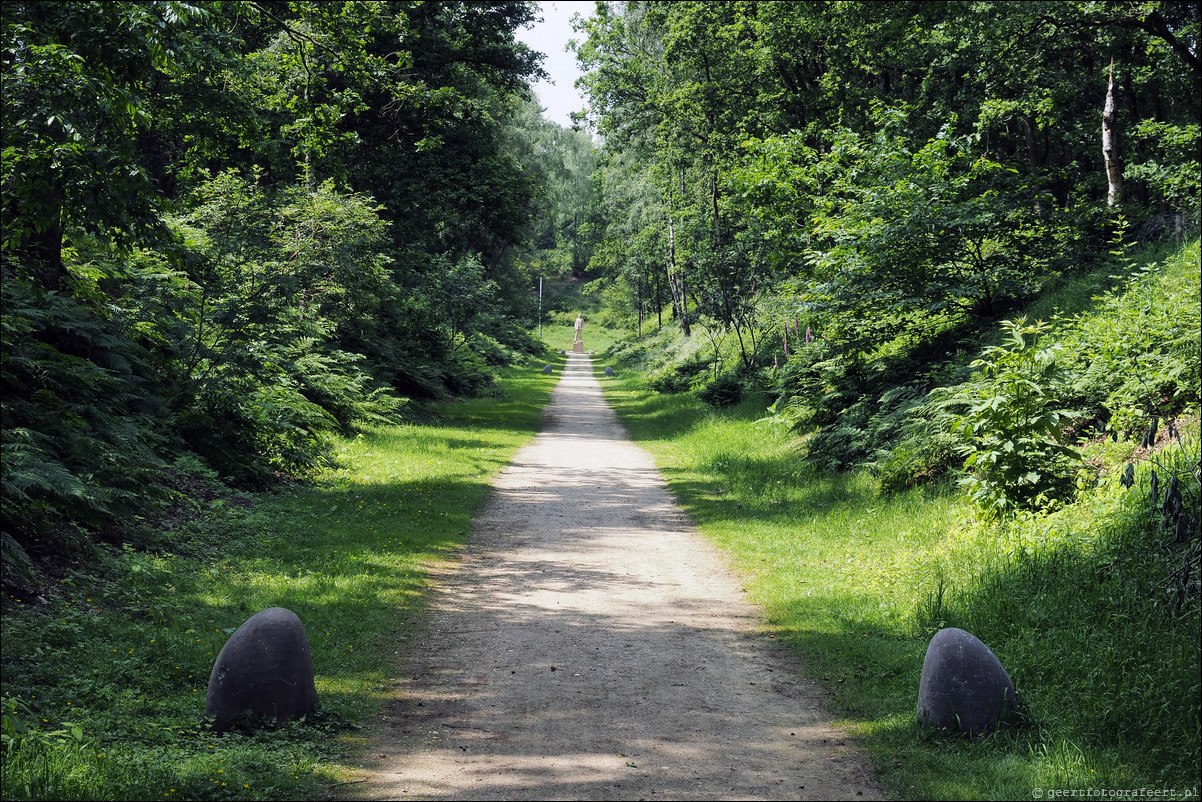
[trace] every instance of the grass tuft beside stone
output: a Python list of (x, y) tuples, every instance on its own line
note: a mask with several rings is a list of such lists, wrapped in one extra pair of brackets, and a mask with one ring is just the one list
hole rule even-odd
[[(227, 495), (202, 502), (172, 530), (130, 529), (140, 548), (100, 547), (32, 595), (8, 593), (3, 600), (2, 715), (3, 799), (321, 799), (348, 776), (359, 722), (380, 707), (402, 639), (421, 614), (428, 568), (447, 558), (469, 536), (474, 512), (487, 496), (491, 480), (538, 428), (542, 410), (558, 377), (542, 374), (543, 359), (506, 372), (494, 397), (446, 403), (432, 409), (429, 423), (373, 429), (337, 445), (342, 466), (313, 483), (254, 498)], [(297, 613), (306, 628), (314, 663), (318, 711), (303, 722), (247, 733), (213, 734), (204, 715), (206, 686), (215, 658), (232, 632), (256, 612), (278, 605)]]
[[(1140, 463), (1132, 491), (1120, 484), (1121, 458), (1102, 481), (1053, 515), (1031, 514), (1003, 523), (982, 521), (956, 488), (915, 489), (887, 496), (868, 472), (826, 473), (805, 467), (796, 434), (764, 410), (769, 399), (751, 399), (736, 408), (715, 409), (692, 395), (648, 392), (641, 377), (622, 373), (602, 385), (634, 438), (652, 452), (679, 502), (706, 535), (729, 552), (751, 596), (767, 613), (766, 635), (789, 643), (801, 656), (828, 710), (872, 753), (886, 787), (903, 799), (1031, 799), (1032, 788), (1199, 788), (1199, 608), (1197, 591), (1175, 585), (1189, 544), (1175, 544), (1148, 497), (1151, 470), (1186, 472), (1198, 463), (1198, 414), (1180, 420), (1184, 443)], [(931, 636), (943, 627), (960, 627), (977, 636), (997, 654), (1027, 706), (1021, 723), (969, 740), (917, 725), (916, 704), (924, 655)]]

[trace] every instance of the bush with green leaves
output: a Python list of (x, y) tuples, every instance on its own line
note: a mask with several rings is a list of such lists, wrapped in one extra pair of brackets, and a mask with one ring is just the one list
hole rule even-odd
[(163, 466), (189, 450), (235, 482), (256, 483), (279, 473), (299, 475), (327, 460), (326, 434), (389, 419), (404, 403), (392, 389), (371, 375), (362, 356), (339, 348), (340, 333), (395, 292), (384, 268), (383, 226), (370, 202), (328, 187), (269, 190), (230, 172), (204, 183), (194, 197), (194, 208), (173, 223), (180, 240), (161, 251), (119, 249), (73, 229), (59, 291), (48, 291), (16, 262), (5, 262), (3, 305), (3, 514), (6, 531), (17, 546), (30, 546), (47, 530), (71, 523), (97, 528), (172, 493), (163, 481)]
[(709, 405), (719, 407), (731, 406), (740, 402), (743, 398), (748, 378), (736, 372), (727, 372), (717, 375), (696, 390), (698, 397)]
[(696, 353), (678, 362), (670, 364), (652, 375), (647, 380), (647, 386), (656, 392), (673, 394), (686, 392), (694, 388), (703, 378), (710, 369), (710, 365), (708, 361)]
[(800, 435), (808, 435), (806, 460), (812, 466), (827, 470), (846, 470), (864, 462), (879, 459), (884, 445), (896, 439), (916, 396), (927, 383), (922, 373), (931, 343), (919, 340), (912, 351), (871, 359), (848, 342), (814, 341), (798, 349), (778, 371), (778, 409)]
[(988, 347), (972, 365), (981, 371), (968, 385), (971, 407), (962, 415), (958, 416), (952, 428), (968, 441), (959, 448), (971, 473), (965, 480), (971, 497), (990, 515), (1004, 515), (1016, 509), (1047, 508), (1063, 502), (1071, 495), (1074, 473), (1079, 454), (1068, 443), (1066, 427), (1078, 417), (1074, 411), (1060, 407), (1064, 378), (1060, 357), (1063, 346), (1044, 337), (1051, 327), (1042, 321), (1030, 324), (1022, 318), (1003, 322), (1007, 340), (1003, 345)]
[(886, 417), (891, 420), (877, 424), (877, 430), (897, 433), (891, 440), (879, 443), (872, 459), (866, 465), (878, 479), (882, 493), (893, 494), (914, 487), (932, 484), (948, 476), (957, 476), (964, 461), (960, 448), (963, 440), (951, 431), (951, 416), (965, 407), (965, 400), (955, 387), (936, 387), (923, 397), (915, 387), (907, 385), (896, 389), (882, 397), (882, 405), (894, 400), (895, 407)]
[(190, 323), (186, 341), (175, 346), (188, 357), (175, 363), (179, 430), (186, 443), (221, 472), (241, 482), (256, 482), (277, 472), (295, 474), (318, 468), (325, 460), (324, 434), (362, 422), (384, 421), (404, 403), (365, 369), (363, 357), (339, 348), (339, 341), (358, 319), (372, 317), (384, 301), (396, 294), (383, 257), (385, 225), (368, 199), (340, 192), (328, 184), (314, 188), (262, 186), (257, 173), (248, 178), (229, 170), (201, 184), (192, 197), (192, 208), (174, 223), (184, 240), (183, 257), (189, 279), (181, 304)]

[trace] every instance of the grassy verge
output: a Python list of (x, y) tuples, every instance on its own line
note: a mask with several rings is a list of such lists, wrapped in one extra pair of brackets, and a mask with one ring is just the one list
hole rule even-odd
[[(587, 320), (582, 335), (586, 350), (604, 353), (620, 337), (619, 333), (605, 326)], [(542, 340), (547, 347), (559, 351), (572, 351), (575, 334), (573, 325), (556, 324), (544, 327)]]
[[(1192, 789), (1197, 796), (1199, 756), (1199, 621), (1197, 599), (1176, 611), (1168, 578), (1174, 566), (1160, 528), (1151, 525), (1147, 462), (1138, 477), (1146, 491), (1123, 491), (1115, 476), (1055, 516), (1025, 518), (1005, 528), (980, 524), (957, 492), (920, 490), (884, 497), (868, 474), (826, 475), (802, 468), (795, 439), (784, 425), (766, 418), (762, 401), (719, 412), (691, 396), (647, 393), (637, 377), (620, 376), (602, 385), (634, 438), (652, 451), (679, 501), (705, 534), (730, 552), (754, 601), (766, 609), (774, 635), (795, 647), (825, 689), (826, 703), (876, 759), (882, 781), (899, 797), (921, 799), (1030, 799), (1035, 789)], [(931, 634), (943, 626), (962, 626), (986, 640), (1009, 670), (1028, 704), (1030, 721), (971, 742), (919, 728), (914, 713), (923, 657)], [(1197, 417), (1186, 434), (1190, 458), (1165, 452), (1160, 461), (1197, 459)]]
[[(3, 599), (3, 799), (324, 799), (344, 775), (350, 727), (377, 708), (398, 637), (419, 617), (428, 566), (457, 548), (469, 533), (473, 514), (486, 497), (491, 479), (537, 430), (542, 410), (558, 376), (542, 374), (540, 359), (502, 377), (503, 396), (441, 405), (436, 423), (376, 429), (339, 444), (344, 466), (313, 485), (254, 499), (214, 499), (199, 504), (204, 513), (169, 531), (141, 531), (147, 549), (98, 547), (40, 598)], [(230, 633), (253, 613), (273, 605), (291, 608), (306, 625), (314, 660), (320, 712), (313, 721), (255, 734), (212, 735), (202, 713), (211, 664)]]

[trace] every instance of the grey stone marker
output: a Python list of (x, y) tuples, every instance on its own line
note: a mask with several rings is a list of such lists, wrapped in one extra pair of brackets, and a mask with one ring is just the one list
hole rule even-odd
[(253, 615), (232, 634), (220, 652), (211, 672), (206, 699), (206, 714), (215, 718), (214, 731), (224, 732), (243, 719), (249, 723), (258, 718), (267, 718), (279, 723), (295, 720), (312, 713), (317, 702), (312, 658), (305, 628), (297, 615), (286, 608), (272, 607)]
[(982, 734), (993, 729), (1018, 709), (1018, 698), (1014, 684), (998, 658), (986, 645), (972, 634), (957, 628), (946, 628), (936, 633), (929, 644), (924, 660), (918, 697), (917, 716), (920, 723), (972, 735)]
[(542, 371), (546, 374), (550, 374), (553, 372), (553, 368), (550, 364), (546, 364)]
[(613, 371), (612, 367), (607, 366), (604, 372), (605, 376), (609, 377), (614, 375), (614, 371)]

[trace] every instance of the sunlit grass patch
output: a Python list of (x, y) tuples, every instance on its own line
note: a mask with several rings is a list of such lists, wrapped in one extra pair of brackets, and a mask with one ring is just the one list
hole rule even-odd
[[(797, 438), (752, 401), (729, 411), (713, 410), (689, 394), (648, 394), (635, 376), (620, 376), (602, 386), (635, 439), (654, 454), (676, 497), (705, 535), (728, 551), (753, 601), (765, 609), (767, 633), (796, 647), (829, 712), (875, 757), (881, 778), (902, 798), (963, 799), (1029, 798), (1032, 788), (1194, 787), (1197, 779), (1198, 641), (1197, 607), (1181, 618), (1170, 612), (1164, 579), (1170, 570), (1154, 565), (1164, 537), (1141, 523), (1150, 540), (1133, 548), (1106, 534), (1126, 530), (1120, 500), (1147, 521), (1147, 503), (1112, 483), (1101, 485), (1055, 516), (1036, 515), (1007, 527), (981, 522), (955, 490), (915, 490), (883, 496), (869, 473), (828, 474), (805, 467)], [(930, 635), (944, 626), (961, 626), (983, 638), (1007, 667), (1029, 706), (1027, 721), (973, 741), (919, 728), (915, 713), (922, 662)], [(1160, 613), (1154, 593), (1141, 601), (1131, 594), (1153, 590), (1158, 575)]]
[[(4, 729), (3, 795), (5, 799), (324, 799), (347, 771), (347, 727), (380, 705), (386, 680), (403, 650), (399, 638), (420, 619), (428, 567), (450, 557), (470, 534), (473, 513), (487, 496), (492, 479), (536, 431), (557, 375), (545, 375), (534, 360), (507, 373), (494, 397), (453, 402), (431, 409), (432, 423), (377, 428), (336, 444), (341, 466), (312, 483), (245, 502), (217, 504), (187, 531), (152, 534), (158, 550), (97, 551), (97, 560), (68, 574), (43, 604), (4, 599), (3, 701)], [(277, 605), (293, 610), (305, 625), (313, 657), (319, 708), (314, 720), (250, 734), (212, 735), (203, 716), (208, 677), (217, 655), (231, 633), (254, 613)]]

